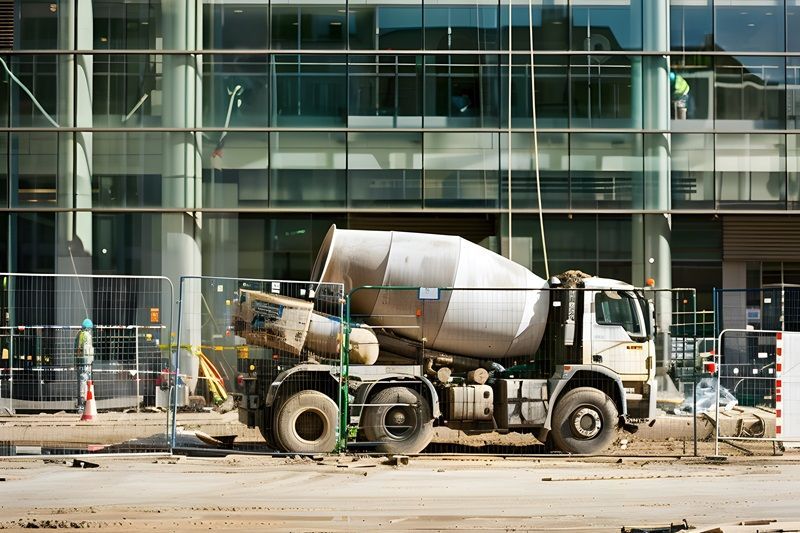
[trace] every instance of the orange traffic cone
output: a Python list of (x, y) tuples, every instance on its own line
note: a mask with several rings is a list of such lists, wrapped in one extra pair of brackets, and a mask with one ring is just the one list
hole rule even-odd
[(92, 421), (97, 419), (98, 415), (95, 401), (94, 396), (93, 381), (89, 380), (87, 383), (87, 391), (85, 404), (83, 413), (80, 420), (83, 421)]

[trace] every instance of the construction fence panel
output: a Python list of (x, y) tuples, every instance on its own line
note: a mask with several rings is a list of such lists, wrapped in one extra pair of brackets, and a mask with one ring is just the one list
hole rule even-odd
[[(341, 431), (347, 436), (347, 450), (362, 453), (452, 453), (537, 454), (566, 449), (569, 453), (671, 455), (696, 453), (694, 391), (702, 373), (695, 367), (698, 349), (694, 290), (638, 291), (617, 288), (575, 289), (478, 289), (411, 287), (358, 287), (347, 295), (346, 331), (349, 348), (344, 372), (349, 385), (348, 416)], [(652, 412), (650, 398), (659, 379), (668, 384), (669, 399), (653, 427), (645, 423)], [(636, 435), (617, 431), (624, 393), (630, 421), (640, 423)], [(376, 342), (380, 352), (376, 361), (352, 340), (355, 335), (361, 344)]]
[(717, 440), (716, 453), (753, 453), (761, 442), (763, 448), (776, 452), (780, 450), (780, 443), (800, 440), (800, 432), (795, 429), (800, 416), (797, 387), (798, 374), (796, 365), (800, 360), (800, 344), (797, 340), (800, 327), (800, 287), (773, 286), (760, 289), (727, 289), (715, 291), (715, 300), (718, 358), (713, 360), (717, 380), (709, 385), (718, 397), (713, 410), (709, 410), (706, 416), (714, 420)]
[(343, 285), (317, 282), (214, 277), (182, 277), (180, 283), (178, 318), (178, 375), (172, 438), (175, 450), (208, 449), (281, 453), (292, 451), (313, 453), (334, 452), (340, 438), (341, 351), (344, 298)]
[(166, 388), (170, 362), (168, 346), (171, 341), (174, 295), (171, 281), (162, 277), (93, 276), (4, 273), (0, 317), (0, 417), (0, 453), (5, 455), (26, 454), (66, 454), (100, 452), (167, 451), (168, 403), (169, 395)]

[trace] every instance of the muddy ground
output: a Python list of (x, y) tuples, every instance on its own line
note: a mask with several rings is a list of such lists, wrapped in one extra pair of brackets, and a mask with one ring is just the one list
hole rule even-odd
[(722, 525), (721, 531), (757, 531), (800, 530), (800, 452), (790, 451), (781, 456), (732, 457), (721, 463), (703, 458), (663, 458), (611, 457), (588, 459), (561, 457), (528, 457), (502, 458), (486, 456), (411, 457), (408, 466), (390, 465), (385, 457), (334, 456), (313, 458), (232, 455), (224, 458), (86, 456), (97, 468), (83, 468), (71, 459), (5, 459), (0, 465), (0, 529), (15, 530), (37, 527), (70, 528), (111, 532), (168, 531), (431, 531), (454, 530), (525, 531), (619, 531), (622, 526), (663, 526), (685, 520), (699, 532)]

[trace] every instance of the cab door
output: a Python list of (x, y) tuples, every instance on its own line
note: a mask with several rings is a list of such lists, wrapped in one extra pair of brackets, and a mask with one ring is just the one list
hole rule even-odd
[(604, 291), (590, 291), (591, 298), (587, 298), (586, 305), (590, 306), (590, 311), (586, 315), (586, 330), (589, 334), (584, 344), (585, 348), (589, 348), (585, 362), (605, 366), (628, 380), (647, 380), (650, 373), (648, 366), (651, 346), (639, 302), (631, 292), (620, 290), (606, 290)]

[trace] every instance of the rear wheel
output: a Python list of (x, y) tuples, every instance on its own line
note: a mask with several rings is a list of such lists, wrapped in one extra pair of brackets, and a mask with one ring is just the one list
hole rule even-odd
[(415, 390), (404, 387), (391, 387), (378, 392), (369, 401), (376, 406), (366, 407), (361, 417), (361, 423), (366, 439), (370, 442), (378, 443), (375, 450), (384, 453), (419, 453), (429, 444), (433, 436), (433, 422), (430, 407), (425, 399)]
[(323, 453), (332, 452), (336, 445), (336, 431), (338, 416), (338, 408), (334, 401), (322, 392), (308, 390), (299, 392), (288, 398), (279, 408), (276, 413), (273, 431), (276, 445), (287, 452), (308, 453)]
[(601, 391), (588, 387), (580, 387), (566, 392), (556, 405), (553, 415), (553, 428), (550, 434), (556, 447), (562, 451), (569, 453), (584, 454), (595, 454), (601, 452), (610, 445), (616, 433), (616, 426), (618, 418), (618, 411), (611, 398)]

